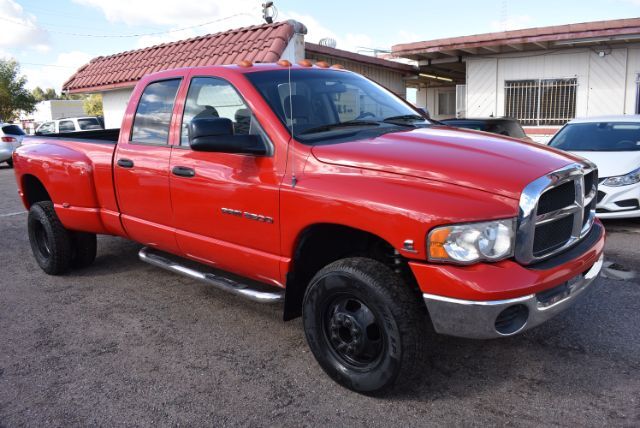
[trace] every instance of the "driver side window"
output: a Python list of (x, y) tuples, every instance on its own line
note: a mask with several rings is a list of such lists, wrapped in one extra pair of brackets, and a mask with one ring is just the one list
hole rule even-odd
[(230, 119), (233, 123), (234, 134), (239, 135), (255, 134), (251, 111), (235, 89), (230, 83), (221, 79), (208, 77), (194, 77), (191, 82), (184, 109), (180, 146), (189, 147), (188, 127), (194, 118), (218, 117)]

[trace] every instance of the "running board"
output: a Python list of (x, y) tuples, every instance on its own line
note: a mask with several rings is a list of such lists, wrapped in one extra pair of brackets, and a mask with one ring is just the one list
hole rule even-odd
[[(147, 247), (143, 247), (139, 252), (139, 259), (150, 264), (164, 269), (205, 283), (214, 287), (248, 299), (260, 303), (278, 303), (284, 301), (284, 290), (272, 291), (263, 291), (253, 288), (248, 285), (223, 276), (212, 273), (202, 272), (179, 263)], [(265, 285), (264, 288), (276, 288)]]

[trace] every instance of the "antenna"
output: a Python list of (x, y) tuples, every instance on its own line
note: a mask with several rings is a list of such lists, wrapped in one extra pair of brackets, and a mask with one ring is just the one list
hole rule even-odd
[(292, 101), (292, 91), (291, 72), (292, 64), (288, 68), (289, 105), (290, 125), (290, 131), (291, 137), (288, 144), (287, 149), (287, 154), (289, 151), (289, 147), (291, 147), (292, 154), (291, 159), (291, 165), (292, 177), (291, 182), (292, 188), (295, 188), (297, 181), (295, 170), (295, 154), (294, 133), (294, 129), (293, 118), (294, 120)]

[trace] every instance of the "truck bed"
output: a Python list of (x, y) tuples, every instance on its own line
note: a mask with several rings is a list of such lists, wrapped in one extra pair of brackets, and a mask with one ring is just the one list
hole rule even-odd
[(35, 136), (31, 136), (28, 138), (44, 138), (48, 139), (52, 138), (57, 139), (82, 140), (87, 142), (110, 143), (116, 144), (119, 138), (120, 130), (119, 128), (113, 128), (111, 129), (67, 132), (63, 133), (41, 134), (36, 134)]
[[(109, 129), (41, 135), (43, 136), (27, 136), (15, 155), (17, 176), (23, 187), (29, 182), (36, 180), (46, 189), (63, 224), (66, 228), (90, 232), (123, 235), (120, 226), (118, 208), (113, 183), (113, 158), (120, 129)], [(30, 201), (23, 199), (28, 207)]]

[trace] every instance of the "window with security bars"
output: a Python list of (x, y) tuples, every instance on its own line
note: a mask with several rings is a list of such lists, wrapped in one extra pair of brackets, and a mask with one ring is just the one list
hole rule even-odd
[(524, 125), (532, 126), (543, 125), (562, 125), (575, 117), (576, 105), (577, 78), (566, 78), (564, 79), (538, 79), (505, 81), (505, 116), (517, 119)]

